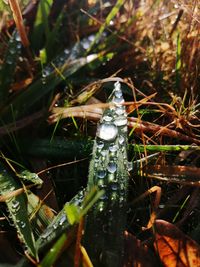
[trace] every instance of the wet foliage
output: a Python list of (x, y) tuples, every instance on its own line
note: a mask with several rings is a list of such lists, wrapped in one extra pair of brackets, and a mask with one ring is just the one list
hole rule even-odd
[(199, 210), (200, 202), (199, 191), (200, 183), (199, 92), (200, 82), (199, 1), (117, 0), (76, 1), (56, 0), (11, 0), (0, 2), (0, 198), (0, 266), (38, 266), (42, 267), (55, 266), (123, 267), (140, 266), (197, 266), (200, 259), (200, 217)]

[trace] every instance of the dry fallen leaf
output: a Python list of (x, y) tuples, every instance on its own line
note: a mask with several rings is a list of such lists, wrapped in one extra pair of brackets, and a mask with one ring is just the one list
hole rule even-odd
[(172, 224), (163, 220), (156, 220), (154, 225), (155, 229), (155, 239), (154, 246), (164, 266), (169, 267), (200, 267), (200, 246), (193, 240)]

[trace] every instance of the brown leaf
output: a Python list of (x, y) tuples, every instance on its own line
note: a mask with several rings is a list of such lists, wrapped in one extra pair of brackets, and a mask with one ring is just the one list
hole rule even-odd
[(156, 220), (155, 225), (154, 223), (155, 229), (155, 239), (154, 246), (164, 266), (171, 267), (200, 267), (200, 246), (196, 242), (186, 235), (175, 226), (172, 224), (163, 220)]

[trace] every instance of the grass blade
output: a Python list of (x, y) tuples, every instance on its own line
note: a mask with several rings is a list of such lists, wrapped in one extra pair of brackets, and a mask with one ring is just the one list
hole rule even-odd
[[(38, 258), (35, 243), (34, 237), (32, 232), (28, 216), (27, 205), (27, 201), (26, 194), (22, 192), (21, 194), (14, 196), (11, 197), (5, 200), (10, 215), (18, 234), (20, 238), (27, 248), (29, 253), (37, 259)], [(13, 191), (20, 189), (20, 186), (14, 178), (9, 174), (2, 164), (0, 164), (0, 182), (1, 186), (0, 188), (0, 192), (2, 196), (6, 197), (6, 195)]]

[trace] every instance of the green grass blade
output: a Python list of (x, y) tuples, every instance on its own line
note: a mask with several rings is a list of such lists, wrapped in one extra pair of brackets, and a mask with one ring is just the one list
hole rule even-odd
[(50, 75), (45, 78), (45, 82), (41, 79), (38, 80), (33, 83), (28, 89), (24, 91), (13, 99), (12, 104), (5, 107), (4, 111), (2, 115), (4, 121), (8, 119), (12, 120), (12, 114), (11, 110), (15, 111), (14, 112), (15, 119), (22, 115), (26, 112), (32, 107), (36, 104), (46, 95), (55, 89), (56, 86), (63, 80), (63, 76), (67, 78), (73, 74), (77, 71), (82, 67), (85, 66), (91, 62), (99, 57), (99, 56), (100, 55), (96, 54), (95, 55), (91, 55), (73, 60), (72, 62), (63, 64), (59, 69), (59, 71), (62, 75), (62, 76), (55, 70)]
[(118, 0), (106, 18), (105, 22), (103, 23), (95, 37), (95, 38), (88, 50), (88, 52), (91, 51), (91, 50), (96, 43), (98, 43), (102, 35), (102, 34), (106, 28), (108, 25), (109, 27), (110, 22), (116, 15), (117, 14), (124, 3), (126, 1), (122, 0)]
[(23, 180), (26, 181), (28, 181), (34, 184), (35, 185), (42, 185), (43, 183), (42, 179), (40, 179), (38, 175), (35, 173), (33, 173), (27, 170), (25, 170), (19, 173), (18, 174), (17, 176)]
[[(70, 224), (68, 220), (65, 212), (65, 208), (63, 208), (54, 219), (50, 224), (40, 236), (36, 242), (37, 246), (38, 249), (41, 250), (45, 247), (51, 242), (59, 237), (62, 233), (67, 231), (70, 230), (72, 225)], [(77, 207), (81, 207), (84, 197), (84, 191), (80, 191), (69, 203), (69, 205), (74, 205)]]
[(26, 155), (45, 158), (48, 159), (69, 159), (73, 160), (75, 158), (79, 159), (84, 157), (88, 157), (92, 150), (93, 142), (94, 141), (85, 139), (80, 140), (64, 139), (54, 137), (52, 140), (48, 139), (38, 139), (32, 140), (31, 145), (29, 140), (23, 140), (19, 143), (21, 151)]
[(100, 189), (104, 189), (104, 193), (86, 216), (86, 224), (84, 236), (84, 245), (94, 266), (104, 266), (108, 267), (115, 266), (122, 266), (123, 250), (124, 244), (123, 235), (126, 225), (126, 207), (125, 209), (128, 184), (128, 175), (127, 168), (128, 164), (126, 148), (127, 142), (127, 116), (125, 111), (125, 107), (121, 105), (124, 102), (119, 82), (117, 82), (109, 100), (111, 103), (116, 104), (116, 107), (105, 110), (97, 130), (96, 138), (94, 144), (92, 158), (89, 169), (88, 187), (89, 189), (96, 185)]
[(39, 3), (35, 21), (34, 23), (34, 27), (33, 32), (31, 37), (32, 41), (33, 42), (31, 42), (34, 49), (38, 50), (42, 45), (42, 41), (45, 35), (46, 38), (48, 38), (50, 32), (48, 19), (52, 4), (53, 4), (53, 0), (40, 0)]
[[(90, 192), (89, 191), (82, 203), (81, 207), (80, 207), (73, 203), (69, 203), (65, 204), (64, 209), (66, 216), (66, 221), (68, 221), (70, 225), (73, 225), (79, 223), (82, 217), (87, 214), (88, 211), (94, 204), (103, 194), (104, 193), (102, 190), (100, 191), (96, 188), (92, 188)], [(40, 264), (41, 267), (47, 267), (53, 265), (54, 263), (57, 259), (63, 246), (67, 241), (69, 235), (64, 233), (61, 236), (55, 243), (51, 249), (48, 252)], [(68, 228), (74, 230), (72, 229), (74, 228), (70, 227)], [(65, 231), (67, 230), (66, 228)]]
[(7, 51), (4, 59), (4, 63), (0, 71), (0, 108), (6, 99), (7, 101), (7, 98), (9, 94), (9, 90), (10, 86), (13, 81), (16, 65), (21, 52), (21, 42), (18, 34), (15, 30), (9, 41)]
[(63, 247), (66, 242), (67, 242), (68, 238), (67, 234), (62, 234), (61, 236), (56, 242), (53, 247), (49, 250), (47, 254), (39, 265), (39, 267), (48, 267), (53, 265), (57, 259), (60, 254)]
[(160, 152), (167, 151), (165, 152), (175, 151), (179, 151), (196, 150), (200, 150), (200, 148), (199, 146), (189, 145), (145, 145), (135, 144), (133, 145), (129, 144), (129, 148), (132, 149), (136, 152), (142, 152), (149, 151), (156, 152)]
[[(10, 215), (19, 236), (19, 237), (25, 245), (31, 255), (35, 257), (37, 260), (37, 251), (36, 249), (34, 237), (31, 228), (28, 216), (27, 205), (27, 200), (26, 195), (25, 193), (21, 193), (21, 194), (10, 197), (5, 200)], [(20, 185), (17, 182), (7, 171), (1, 163), (0, 166), (0, 185), (1, 183), (0, 191), (1, 195), (5, 197), (10, 193), (13, 191), (20, 189)]]

